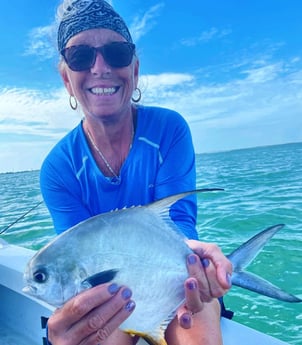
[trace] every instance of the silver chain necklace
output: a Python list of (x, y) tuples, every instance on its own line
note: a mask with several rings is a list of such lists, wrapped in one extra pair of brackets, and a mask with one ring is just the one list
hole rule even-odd
[(89, 130), (87, 128), (87, 133), (90, 141), (93, 146), (98, 153), (101, 158), (105, 164), (107, 168), (115, 178), (116, 178), (119, 182), (120, 178), (115, 172), (103, 154), (99, 149), (93, 139), (91, 135)]

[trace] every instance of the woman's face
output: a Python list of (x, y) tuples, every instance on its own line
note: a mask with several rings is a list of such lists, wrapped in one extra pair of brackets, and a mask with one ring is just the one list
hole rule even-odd
[[(100, 117), (116, 116), (118, 117), (126, 111), (131, 110), (131, 98), (134, 90), (137, 86), (138, 78), (139, 62), (135, 56), (129, 66), (118, 68), (111, 67), (105, 61), (102, 55), (98, 52), (95, 63), (90, 69), (80, 72), (72, 71), (64, 61), (61, 67), (61, 74), (65, 85), (70, 95), (74, 96), (81, 105), (83, 111), (86, 116)], [(112, 42), (126, 41), (122, 36), (112, 30), (104, 29), (92, 29), (81, 32), (70, 39), (65, 48), (76, 45), (88, 45), (94, 47), (99, 47)]]

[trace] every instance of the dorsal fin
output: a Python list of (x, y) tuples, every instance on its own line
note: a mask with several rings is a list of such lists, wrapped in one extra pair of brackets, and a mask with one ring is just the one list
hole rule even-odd
[(222, 191), (225, 189), (217, 188), (201, 188), (203, 189), (199, 189), (191, 191), (180, 193), (173, 195), (164, 198), (147, 205), (146, 207), (153, 211), (154, 212), (163, 216), (168, 215), (169, 210), (171, 206), (179, 200), (190, 195), (197, 193), (207, 192), (218, 191)]

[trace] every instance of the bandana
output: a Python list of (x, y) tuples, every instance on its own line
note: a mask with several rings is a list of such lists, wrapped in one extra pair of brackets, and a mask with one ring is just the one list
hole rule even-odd
[(85, 30), (100, 28), (113, 30), (125, 38), (128, 42), (132, 43), (131, 35), (124, 21), (106, 1), (100, 0), (92, 0), (88, 1), (76, 0), (65, 10), (58, 29), (58, 50), (60, 51), (66, 47), (66, 45), (70, 38)]

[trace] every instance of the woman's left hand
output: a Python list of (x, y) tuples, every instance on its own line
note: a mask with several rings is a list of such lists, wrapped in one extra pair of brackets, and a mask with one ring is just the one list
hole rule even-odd
[(191, 316), (196, 313), (202, 311), (204, 304), (210, 302), (215, 298), (223, 296), (231, 287), (232, 264), (224, 255), (218, 246), (214, 244), (206, 243), (194, 240), (187, 240), (189, 247), (195, 252), (187, 257), (187, 266), (190, 277), (185, 282), (185, 289), (186, 301), (184, 306), (179, 309), (178, 314), (179, 323), (184, 328), (190, 328), (191, 322)]

